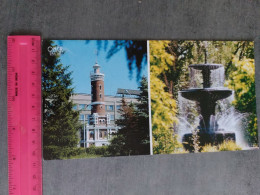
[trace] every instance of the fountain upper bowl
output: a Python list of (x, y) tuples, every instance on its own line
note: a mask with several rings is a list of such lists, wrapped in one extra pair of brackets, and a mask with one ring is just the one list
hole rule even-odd
[(180, 91), (182, 97), (186, 98), (186, 99), (200, 102), (205, 101), (211, 100), (212, 101), (216, 101), (227, 98), (228, 97), (231, 95), (232, 95), (232, 90), (225, 88), (204, 88), (202, 89), (191, 89)]
[(205, 70), (203, 69), (213, 70), (217, 69), (221, 67), (223, 67), (223, 65), (221, 64), (192, 64), (188, 66), (190, 67), (197, 70)]

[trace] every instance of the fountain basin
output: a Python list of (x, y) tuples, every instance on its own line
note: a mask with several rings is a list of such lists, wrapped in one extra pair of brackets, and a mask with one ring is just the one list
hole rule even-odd
[(191, 68), (193, 68), (197, 70), (205, 70), (205, 69), (209, 70), (213, 70), (217, 69), (221, 67), (223, 67), (223, 65), (221, 64), (192, 64), (188, 66)]
[(196, 101), (200, 102), (206, 100), (210, 100), (214, 102), (218, 101), (219, 100), (224, 99), (232, 95), (232, 90), (231, 90), (224, 88), (204, 88), (202, 89), (192, 89), (184, 90), (180, 92), (182, 96), (183, 97), (189, 100)]
[[(234, 132), (224, 131), (220, 130), (211, 133), (205, 132), (200, 132), (198, 133), (199, 139), (199, 146), (204, 146), (207, 144), (218, 145), (224, 142), (225, 141), (236, 141), (236, 137)], [(188, 133), (183, 136), (182, 141), (183, 145), (185, 149), (191, 152), (194, 151), (192, 136), (192, 133)]]

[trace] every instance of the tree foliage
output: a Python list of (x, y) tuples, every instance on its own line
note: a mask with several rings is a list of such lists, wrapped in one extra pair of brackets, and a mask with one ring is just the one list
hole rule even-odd
[[(108, 40), (98, 40), (97, 43), (97, 49), (100, 50), (103, 48), (104, 50), (108, 49), (107, 54), (107, 59), (111, 58), (112, 56), (121, 50), (125, 50), (127, 62), (128, 62), (129, 76), (132, 77), (133, 70), (136, 68), (137, 70), (136, 80), (140, 82), (141, 76), (141, 74), (142, 70), (146, 64), (147, 60), (147, 41), (135, 40), (114, 40), (112, 45), (110, 45)], [(87, 44), (90, 41), (86, 41)]]
[(165, 92), (166, 86), (161, 79), (158, 78), (162, 73), (169, 70), (169, 66), (173, 66), (174, 57), (166, 52), (165, 50), (169, 43), (169, 41), (150, 41), (150, 76), (151, 84), (150, 82), (151, 94), (151, 101), (152, 123), (153, 145), (153, 150), (154, 154), (171, 153), (181, 145), (177, 140), (177, 135), (174, 135), (173, 126), (177, 123), (177, 119), (176, 115), (177, 111), (176, 102), (171, 94), (166, 91)]
[(231, 62), (234, 64), (235, 70), (231, 73), (230, 78), (227, 83), (227, 85), (235, 91), (235, 99), (233, 103), (235, 105), (236, 109), (242, 112), (245, 112), (250, 113), (249, 119), (248, 130), (249, 139), (252, 144), (257, 144), (258, 140), (257, 124), (256, 109), (256, 105), (255, 82), (255, 68), (254, 61), (255, 60), (244, 57), (243, 57), (240, 61), (238, 57), (234, 57), (233, 61)]
[(43, 42), (42, 65), (42, 99), (43, 121), (43, 151), (44, 159), (58, 159), (74, 155), (77, 151), (76, 147), (78, 143), (78, 137), (77, 133), (80, 126), (78, 122), (79, 113), (73, 110), (73, 103), (70, 99), (73, 92), (71, 74), (72, 73), (67, 71), (69, 67), (64, 65), (60, 63), (59, 55), (57, 54), (50, 55), (48, 51), (48, 47), (55, 47), (54, 42), (48, 40)]
[(116, 123), (120, 128), (117, 133), (114, 134), (108, 149), (110, 155), (114, 156), (141, 155), (150, 154), (149, 126), (149, 120), (148, 97), (148, 85), (147, 80), (144, 76), (141, 81), (141, 84), (139, 88), (142, 91), (138, 98), (138, 103), (134, 104), (135, 103), (128, 104), (124, 98), (122, 98), (122, 106), (120, 112), (122, 118), (117, 120)]

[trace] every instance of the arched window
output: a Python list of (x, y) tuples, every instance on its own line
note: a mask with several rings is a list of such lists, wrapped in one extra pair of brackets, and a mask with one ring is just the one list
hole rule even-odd
[(100, 98), (102, 98), (102, 94), (100, 94)]
[(94, 138), (94, 131), (90, 131), (89, 134), (89, 138), (93, 140)]
[(102, 87), (101, 83), (99, 86), (101, 92)]

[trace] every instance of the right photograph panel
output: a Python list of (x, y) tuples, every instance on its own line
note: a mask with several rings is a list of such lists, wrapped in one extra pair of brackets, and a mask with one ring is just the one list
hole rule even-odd
[(254, 43), (250, 41), (193, 41), (153, 40), (149, 41), (150, 81), (150, 89), (152, 124), (153, 154), (195, 153), (204, 152), (247, 150), (258, 149), (258, 134), (256, 108), (255, 79)]

